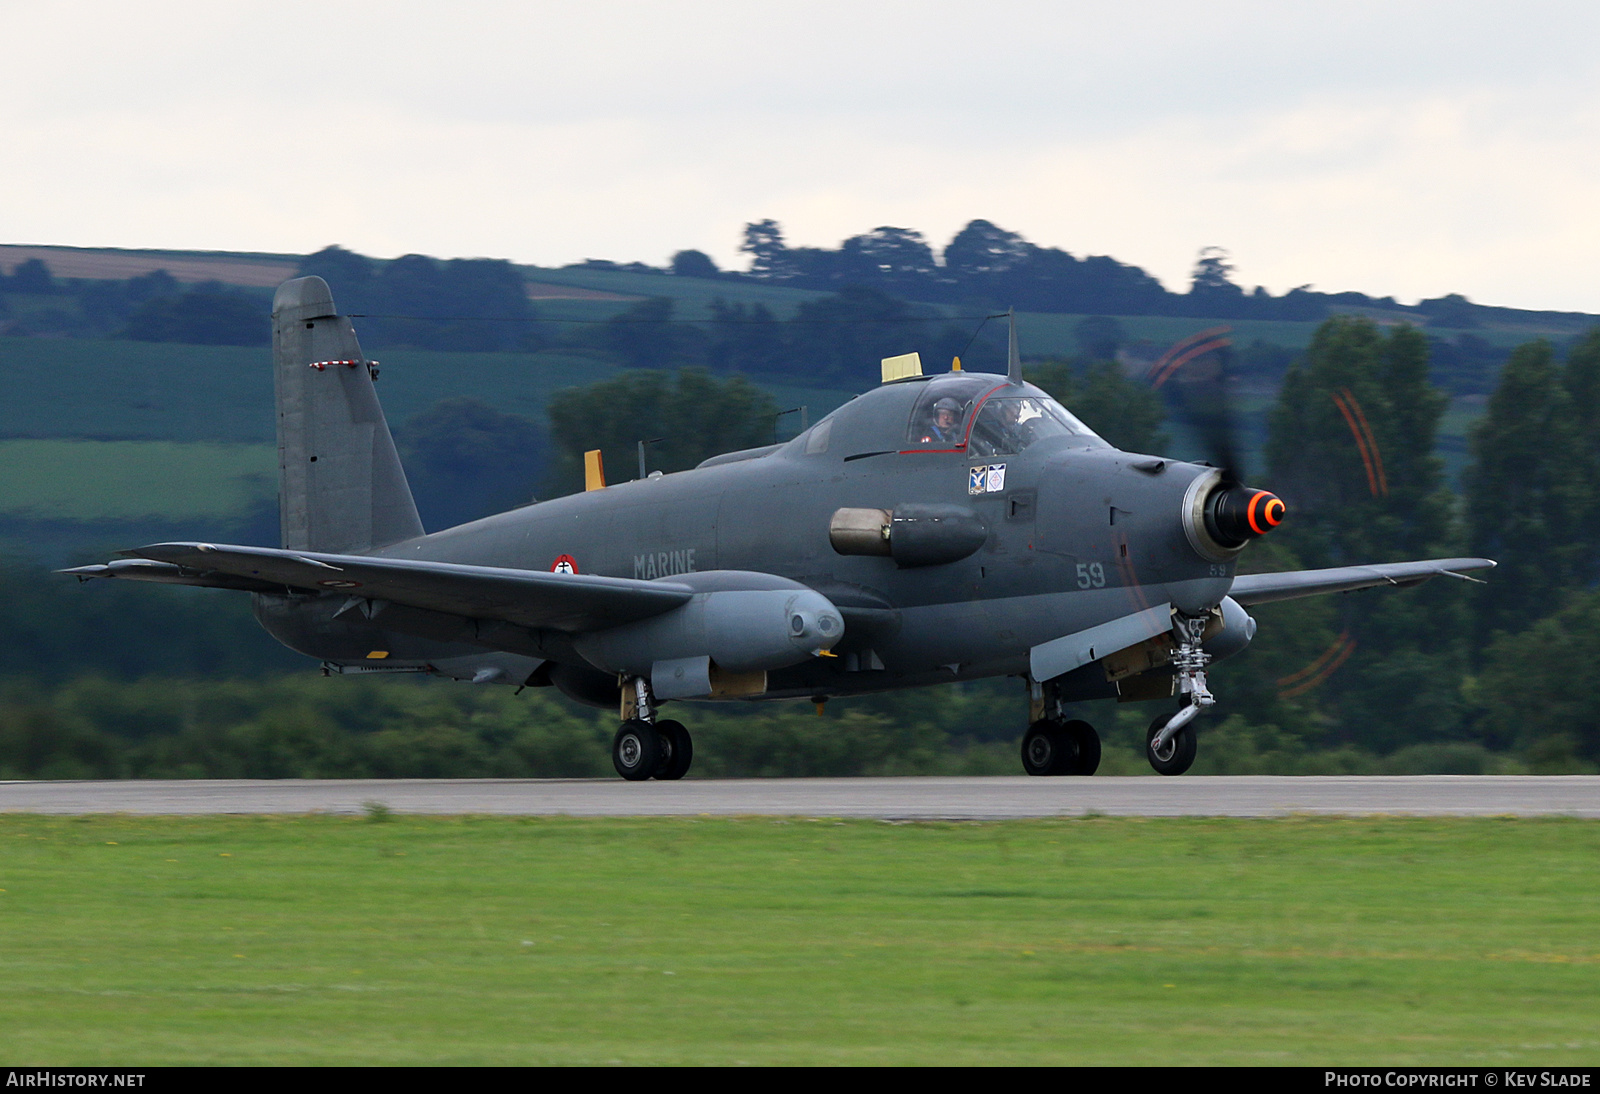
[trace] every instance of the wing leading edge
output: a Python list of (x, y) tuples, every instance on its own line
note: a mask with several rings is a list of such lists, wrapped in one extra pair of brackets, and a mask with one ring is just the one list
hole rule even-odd
[(695, 590), (679, 583), (362, 556), (186, 542), (156, 544), (120, 553), (134, 560), (67, 570), (81, 577), (119, 578), (263, 591), (295, 589), (382, 600), (462, 617), (501, 620), (520, 626), (575, 633), (611, 627), (661, 614), (690, 600)]
[(1246, 607), (1278, 601), (1380, 586), (1409, 587), (1441, 575), (1476, 581), (1464, 576), (1464, 572), (1494, 568), (1495, 561), (1479, 558), (1455, 558), (1274, 573), (1242, 575), (1235, 578), (1229, 596)]

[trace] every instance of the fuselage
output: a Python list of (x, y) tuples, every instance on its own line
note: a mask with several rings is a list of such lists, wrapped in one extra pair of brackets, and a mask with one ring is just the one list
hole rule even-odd
[[(1027, 671), (1031, 647), (1163, 602), (1195, 614), (1217, 605), (1232, 583), (1233, 561), (1202, 556), (1184, 527), (1185, 496), (1209, 468), (1114, 450), (1033, 387), (982, 374), (952, 373), (884, 385), (855, 399), (786, 444), (718, 458), (690, 471), (662, 474), (536, 504), (373, 551), (387, 557), (656, 580), (709, 571), (755, 571), (797, 580), (828, 597), (845, 615), (846, 633), (833, 655), (773, 673), (766, 696), (833, 695)], [(976, 516), (985, 533), (976, 551), (954, 561), (908, 567), (890, 557), (841, 554), (830, 540), (830, 521), (841, 508), (892, 510), (945, 505)], [(361, 646), (344, 632), (375, 627), (383, 618), (324, 620), (328, 649), (312, 649), (304, 627), (284, 627), (285, 612), (268, 609), (262, 621), (297, 649), (324, 657)], [(1067, 684), (1082, 699), (1116, 693), (1093, 664)], [(943, 398), (962, 404), (955, 431), (928, 426), (928, 407)], [(556, 660), (573, 658), (558, 636), (545, 636), (535, 647)], [(413, 637), (414, 654), (425, 657), (426, 638)], [(296, 611), (325, 617), (328, 612), (304, 603)]]

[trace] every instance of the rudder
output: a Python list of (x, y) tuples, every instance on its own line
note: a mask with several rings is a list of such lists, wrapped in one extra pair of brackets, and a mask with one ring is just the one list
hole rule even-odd
[(279, 499), (282, 546), (287, 549), (355, 554), (422, 535), (423, 529), (391, 435), (374, 390), (371, 371), (349, 320), (337, 314), (329, 287), (322, 278), (313, 276), (286, 281), (278, 289), (273, 302), (273, 353), (280, 477)]

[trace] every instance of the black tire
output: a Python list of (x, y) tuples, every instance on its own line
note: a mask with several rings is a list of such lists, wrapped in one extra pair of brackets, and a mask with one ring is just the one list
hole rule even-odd
[(685, 726), (674, 720), (662, 720), (655, 723), (662, 747), (662, 755), (653, 777), (659, 780), (680, 780), (688, 771), (692, 763), (693, 749), (691, 737)]
[(1030, 725), (1021, 741), (1021, 757), (1025, 773), (1034, 776), (1044, 776), (1057, 774), (1055, 769), (1067, 747), (1061, 724), (1051, 719), (1042, 719)]
[(1154, 720), (1147, 731), (1146, 756), (1152, 767), (1159, 774), (1172, 776), (1184, 774), (1194, 762), (1197, 750), (1197, 741), (1192, 722), (1182, 727), (1168, 743), (1167, 752), (1158, 758), (1152, 747), (1155, 736), (1174, 715), (1163, 715)]
[(1071, 755), (1070, 769), (1058, 773), (1063, 774), (1089, 776), (1095, 773), (1101, 760), (1101, 742), (1093, 726), (1083, 720), (1072, 720), (1063, 724), (1062, 731), (1069, 743), (1069, 748), (1063, 757)]
[(618, 774), (628, 781), (643, 781), (649, 779), (660, 765), (663, 753), (661, 736), (655, 727), (640, 720), (635, 719), (624, 722), (619, 729), (613, 743), (613, 763)]

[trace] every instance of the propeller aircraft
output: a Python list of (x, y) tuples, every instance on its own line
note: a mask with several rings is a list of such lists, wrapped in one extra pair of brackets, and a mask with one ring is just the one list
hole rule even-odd
[(1021, 678), (1031, 701), (1021, 760), (1029, 775), (1093, 775), (1101, 741), (1089, 723), (1067, 717), (1067, 704), (1097, 699), (1178, 701), (1149, 725), (1146, 759), (1160, 774), (1182, 774), (1196, 757), (1196, 716), (1213, 704), (1206, 667), (1247, 647), (1256, 632), (1248, 608), (1272, 601), (1379, 586), (1402, 586), (1494, 566), (1488, 559), (1460, 558), (1238, 576), (1238, 555), (1288, 516), (1279, 497), (1237, 481), (1231, 469), (1116, 450), (1022, 375), (1013, 316), (1007, 375), (959, 371), (925, 375), (915, 354), (883, 361), (884, 381), (783, 443), (715, 456), (692, 470), (606, 485), (598, 451), (588, 455), (586, 491), (425, 534), (374, 389), (375, 370), (321, 277), (284, 282), (272, 305), (282, 548), (171, 541), (122, 552), (116, 561), (66, 570), (82, 579), (140, 580), (249, 592), (259, 622), (283, 644), (321, 661), (327, 673), (422, 672), (473, 682), (556, 687), (572, 699), (620, 711), (613, 763), (625, 780), (681, 779), (693, 762), (689, 730), (659, 712), (670, 701), (826, 698), (1000, 676)]

